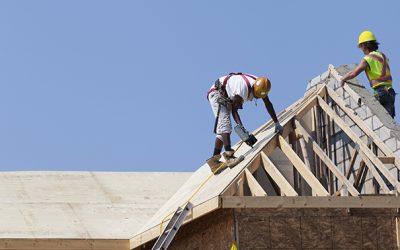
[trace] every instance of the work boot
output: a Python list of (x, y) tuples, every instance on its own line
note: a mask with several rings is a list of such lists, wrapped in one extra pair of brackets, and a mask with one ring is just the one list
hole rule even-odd
[(214, 174), (218, 174), (223, 170), (227, 168), (227, 164), (224, 163), (220, 161), (221, 155), (219, 154), (217, 155), (215, 155), (207, 160), (207, 164), (209, 165), (210, 169)]
[(237, 164), (244, 160), (244, 156), (242, 155), (238, 157), (236, 157), (234, 156), (234, 152), (233, 150), (231, 151), (225, 151), (223, 154), (225, 161), (228, 167), (231, 168), (235, 167)]

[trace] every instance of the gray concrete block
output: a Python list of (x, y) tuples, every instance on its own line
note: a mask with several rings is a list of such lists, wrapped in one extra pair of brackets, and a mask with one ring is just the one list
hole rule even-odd
[(364, 121), (367, 126), (372, 129), (373, 126), (372, 121), (372, 117), (365, 119)]
[(394, 152), (395, 156), (396, 157), (400, 157), (400, 149), (398, 149)]
[(382, 122), (379, 119), (375, 114), (373, 117), (372, 115), (372, 129), (374, 130), (378, 129), (383, 126)]
[(311, 80), (309, 82), (310, 87), (314, 86), (315, 85), (316, 85), (321, 82), (321, 76), (319, 75), (317, 76)]
[(365, 134), (364, 133), (357, 125), (352, 125), (354, 126), (351, 126), (352, 131), (359, 137), (361, 137)]
[(366, 117), (369, 117), (373, 115), (373, 114), (368, 106), (364, 105), (361, 107), (365, 107), (366, 115)]
[(367, 117), (366, 113), (365, 108), (361, 107), (357, 107), (359, 108), (354, 109), (354, 113), (362, 119), (363, 119), (363, 120), (367, 118)]
[(334, 91), (341, 97), (343, 97), (343, 95), (344, 89), (342, 88), (338, 88)]
[(384, 126), (382, 126), (382, 127), (375, 131), (378, 135), (381, 140), (384, 141), (390, 138), (391, 136), (390, 129), (389, 129)]
[(396, 139), (393, 137), (392, 137), (387, 140), (383, 142), (389, 147), (392, 152), (395, 152), (397, 148)]

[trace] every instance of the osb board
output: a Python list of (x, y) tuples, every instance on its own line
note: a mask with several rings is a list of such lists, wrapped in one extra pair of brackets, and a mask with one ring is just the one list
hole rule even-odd
[(129, 240), (105, 240), (83, 239), (20, 239), (16, 238), (12, 239), (0, 239), (0, 250), (6, 249), (9, 250), (54, 250), (58, 249), (63, 250), (129, 250)]
[(238, 215), (239, 227), (239, 235), (240, 249), (349, 249), (396, 249), (396, 226), (395, 219), (397, 215), (394, 209), (358, 209), (354, 211), (346, 209), (303, 209), (236, 209)]
[[(234, 238), (233, 229), (233, 213), (232, 209), (225, 209), (223, 210), (219, 209), (200, 218), (180, 228), (168, 249), (169, 250), (191, 250), (214, 249), (229, 249)], [(155, 240), (146, 244), (141, 248), (135, 248), (142, 250), (150, 250), (155, 242)]]

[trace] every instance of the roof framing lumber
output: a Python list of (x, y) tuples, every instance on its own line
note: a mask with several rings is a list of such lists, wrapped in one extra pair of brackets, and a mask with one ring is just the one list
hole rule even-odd
[(265, 153), (261, 152), (261, 156), (263, 164), (263, 167), (265, 170), (271, 177), (279, 187), (281, 191), (282, 192), (287, 196), (298, 196), (298, 194), (277, 168), (274, 164)]
[(371, 172), (374, 177), (379, 184), (381, 188), (382, 188), (385, 193), (389, 193), (390, 191), (390, 190), (387, 186), (385, 182), (380, 175), (373, 164), (372, 163), (365, 155), (363, 152), (360, 152), (360, 155), (366, 165)]
[(302, 135), (304, 139), (308, 142), (312, 143), (312, 146), (314, 151), (330, 170), (347, 188), (349, 192), (352, 196), (358, 196), (359, 192), (355, 189), (348, 179), (339, 171), (337, 167), (332, 161), (312, 138), (300, 123), (299, 121), (295, 120), (296, 130), (298, 134)]
[(84, 249), (103, 250), (125, 250), (129, 249), (129, 240), (97, 239), (62, 239), (58, 238), (52, 239), (28, 239), (2, 238), (0, 241), (0, 249), (9, 249), (22, 250), (26, 249), (39, 250), (52, 250), (57, 249), (64, 250), (80, 250)]
[(346, 124), (329, 106), (322, 98), (318, 96), (318, 102), (320, 106), (334, 121), (347, 135), (348, 137), (360, 146), (360, 152), (364, 153), (365, 155), (379, 170), (392, 185), (397, 187), (397, 190), (400, 190), (400, 183), (393, 177), (389, 171), (379, 159), (370, 150), (362, 141)]
[(282, 151), (292, 163), (297, 170), (304, 179), (316, 193), (319, 196), (328, 196), (329, 194), (326, 190), (318, 180), (306, 166), (299, 157), (293, 150), (281, 135), (279, 138), (280, 147)]
[(254, 177), (248, 169), (245, 169), (245, 174), (248, 185), (253, 196), (267, 196), (267, 194)]
[(339, 196), (321, 197), (309, 196), (287, 197), (276, 196), (260, 197), (252, 197), (248, 196), (242, 197), (238, 197), (234, 196), (230, 197), (225, 196), (221, 198), (222, 208), (400, 208), (400, 200), (397, 196), (388, 195), (386, 196), (360, 196), (356, 197), (350, 196)]
[[(371, 137), (373, 141), (376, 145), (385, 155), (390, 157), (394, 157), (395, 161), (395, 165), (400, 171), (400, 159), (397, 159), (394, 154), (390, 149), (379, 137), (376, 133), (372, 131), (372, 129), (368, 127), (360, 117), (354, 114), (354, 110), (347, 107), (345, 103), (339, 96), (337, 93), (328, 87), (326, 86), (328, 94), (332, 99), (349, 117), (367, 136)], [(331, 74), (335, 76), (336, 79), (339, 79), (338, 73), (335, 69), (331, 70)], [(349, 94), (355, 92), (346, 85), (344, 85), (345, 89)]]

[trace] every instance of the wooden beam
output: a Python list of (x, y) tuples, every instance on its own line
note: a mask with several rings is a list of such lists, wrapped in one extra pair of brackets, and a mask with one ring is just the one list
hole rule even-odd
[(359, 168), (358, 168), (356, 176), (354, 182), (354, 187), (358, 189), (359, 190), (361, 190), (360, 185), (361, 180), (362, 176), (363, 173), (366, 167), (366, 166), (363, 160), (361, 160)]
[(269, 158), (265, 153), (261, 152), (261, 156), (263, 164), (263, 166), (266, 172), (270, 175), (273, 180), (279, 187), (282, 193), (283, 193), (287, 196), (298, 196), (297, 192), (294, 189), (286, 179), (280, 172)]
[(312, 143), (313, 149), (314, 151), (330, 170), (347, 188), (349, 192), (352, 196), (357, 196), (360, 194), (359, 193), (353, 186), (345, 176), (340, 172), (336, 166), (332, 161), (319, 146), (312, 138), (300, 123), (299, 121), (295, 120), (296, 130), (297, 130), (299, 134), (303, 135), (304, 141)]
[(355, 161), (357, 157), (358, 153), (357, 148), (354, 148), (354, 150), (352, 154), (351, 159), (349, 163), (349, 168), (347, 169), (346, 178), (349, 179), (351, 175), (352, 171), (353, 172)]
[(395, 157), (385, 156), (380, 156), (378, 157), (380, 161), (384, 164), (395, 164)]
[(328, 93), (329, 95), (332, 99), (346, 114), (367, 136), (371, 137), (376, 146), (383, 152), (386, 156), (393, 157), (395, 162), (394, 163), (396, 167), (400, 170), (400, 160), (396, 158), (394, 154), (391, 149), (387, 146), (371, 128), (366, 125), (362, 119), (358, 116), (354, 114), (354, 110), (347, 107), (344, 101), (339, 97), (337, 93), (329, 88), (327, 88)]
[[(389, 182), (399, 190), (400, 190), (400, 183), (392, 176), (390, 172), (378, 158), (371, 151), (362, 141), (350, 128), (336, 113), (332, 110), (322, 98), (318, 97), (319, 104), (321, 107), (334, 121), (347, 135), (347, 136), (360, 146), (360, 152), (364, 153), (367, 158), (373, 163), (386, 178)], [(373, 177), (377, 178), (376, 176)]]
[(303, 178), (308, 184), (316, 193), (319, 196), (328, 196), (329, 194), (319, 181), (305, 165), (295, 152), (292, 149), (281, 135), (279, 138), (280, 147), (282, 151), (292, 163), (297, 170)]
[(120, 240), (114, 239), (83, 239), (85, 238), (77, 239), (63, 239), (59, 238), (49, 239), (37, 238), (31, 239), (25, 238), (0, 238), (0, 249), (10, 249), (20, 250), (24, 249), (41, 250), (52, 250), (56, 249), (65, 250), (80, 250), (84, 249), (103, 250), (128, 250), (130, 246), (129, 239)]
[(352, 196), (337, 196), (321, 197), (309, 196), (287, 197), (276, 196), (260, 197), (252, 197), (248, 196), (242, 197), (238, 197), (234, 196), (230, 197), (222, 197), (221, 201), (222, 205), (222, 208), (295, 208), (400, 208), (400, 200), (397, 196), (387, 196), (360, 196), (356, 197)]
[(252, 196), (267, 196), (267, 194), (254, 177), (251, 172), (247, 169), (245, 169), (245, 174), (248, 185), (252, 194)]
[(360, 152), (360, 155), (363, 160), (368, 168), (369, 169), (376, 180), (385, 193), (390, 193), (390, 189), (387, 186), (385, 182), (380, 175), (373, 164), (372, 163), (365, 155), (364, 152)]

